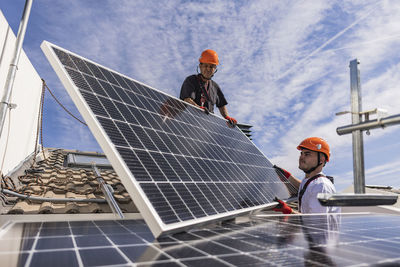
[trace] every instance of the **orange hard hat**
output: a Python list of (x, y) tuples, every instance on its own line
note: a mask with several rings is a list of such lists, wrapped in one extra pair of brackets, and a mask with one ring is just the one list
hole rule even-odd
[(213, 50), (209, 49), (203, 51), (200, 58), (199, 57), (199, 62), (202, 63), (207, 63), (216, 65), (220, 65), (219, 64), (218, 54)]
[(317, 137), (311, 137), (304, 139), (297, 147), (298, 150), (305, 149), (307, 149), (313, 151), (324, 153), (326, 156), (326, 161), (329, 162), (330, 154), (330, 149), (328, 144), (324, 139)]

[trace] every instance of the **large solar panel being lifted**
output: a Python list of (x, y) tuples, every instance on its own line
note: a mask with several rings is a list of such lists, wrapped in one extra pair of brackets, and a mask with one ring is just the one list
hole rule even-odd
[(229, 128), (223, 119), (212, 114), (208, 115), (196, 108), (182, 101), (47, 42), (43, 42), (42, 49), (114, 168), (155, 236), (165, 232), (176, 231), (192, 225), (235, 216), (265, 207), (277, 196), (284, 199), (290, 196), (288, 189), (278, 177), (270, 162), (248, 138), (237, 128)]

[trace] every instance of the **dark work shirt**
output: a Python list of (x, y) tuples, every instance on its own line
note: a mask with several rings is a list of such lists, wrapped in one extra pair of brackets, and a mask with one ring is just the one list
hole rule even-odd
[(180, 95), (180, 99), (184, 100), (186, 98), (190, 98), (194, 100), (194, 102), (200, 106), (202, 105), (202, 97), (204, 102), (204, 106), (207, 107), (210, 112), (214, 112), (214, 104), (218, 107), (222, 107), (228, 104), (218, 84), (212, 80), (210, 80), (206, 83), (197, 75), (191, 75), (186, 78), (182, 85)]

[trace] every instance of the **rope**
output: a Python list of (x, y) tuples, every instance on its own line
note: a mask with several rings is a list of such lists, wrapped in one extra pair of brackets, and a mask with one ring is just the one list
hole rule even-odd
[(45, 82), (43, 78), (42, 80), (45, 87), (49, 92), (56, 102), (71, 116), (84, 125), (87, 126), (87, 124), (86, 123), (82, 121), (71, 113), (66, 107), (61, 104), (61, 103), (55, 96), (49, 88)]
[[(44, 101), (45, 92), (45, 88), (43, 85), (42, 90), (41, 107), (40, 112), (41, 116), (40, 117), (40, 138), (41, 146), (43, 157), (43, 159), (46, 159), (45, 152), (44, 153), (43, 136), (43, 119)], [(45, 83), (43, 79), (42, 79), (43, 82), (45, 86)]]
[(44, 79), (40, 79), (42, 80), (42, 89), (41, 98), (38, 115), (37, 127), (35, 144), (33, 161), (31, 165), (31, 169), (36, 162), (36, 160), (38, 143), (38, 139), (40, 135), (40, 141), (41, 149), (43, 154), (43, 158), (46, 159), (43, 142), (43, 117), (45, 93), (46, 89), (47, 89), (56, 102), (71, 116), (84, 125), (87, 126), (87, 124), (75, 116), (58, 100), (50, 89), (47, 85)]
[[(42, 88), (41, 97), (38, 114), (37, 121), (36, 137), (35, 142), (33, 161), (30, 167), (31, 169), (36, 162), (37, 150), (38, 144), (39, 132), (42, 133), (41, 128), (42, 130), (42, 120), (43, 114), (42, 114), (44, 102), (45, 86), (44, 80), (42, 78)], [(43, 140), (41, 135), (42, 149), (43, 151)]]
[(1, 188), (4, 189), (16, 190), (16, 188), (15, 184), (12, 179), (8, 176), (3, 176), (2, 174), (1, 181)]

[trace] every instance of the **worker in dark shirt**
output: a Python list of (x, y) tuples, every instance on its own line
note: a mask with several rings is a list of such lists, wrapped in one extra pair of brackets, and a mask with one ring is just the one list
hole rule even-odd
[(214, 104), (218, 107), (221, 115), (227, 120), (230, 125), (235, 126), (237, 123), (236, 119), (229, 116), (226, 105), (228, 104), (219, 86), (212, 78), (217, 71), (217, 66), (219, 62), (217, 53), (210, 49), (203, 51), (199, 60), (200, 73), (196, 75), (191, 75), (186, 78), (182, 85), (180, 95), (181, 99), (204, 110), (208, 114), (209, 112), (214, 113)]

